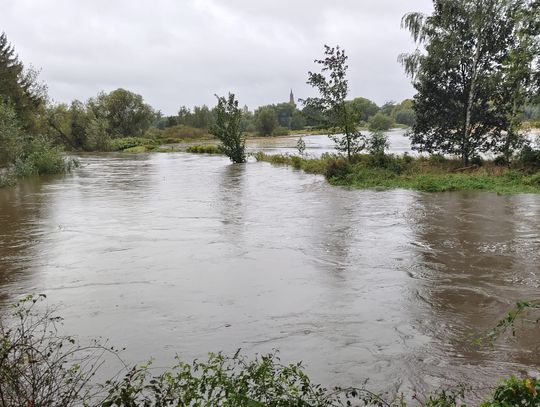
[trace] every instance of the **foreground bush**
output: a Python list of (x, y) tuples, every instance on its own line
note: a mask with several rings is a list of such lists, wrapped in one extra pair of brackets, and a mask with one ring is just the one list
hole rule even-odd
[[(208, 360), (185, 363), (177, 358), (177, 363), (172, 369), (158, 374), (152, 373), (149, 364), (126, 369), (123, 377), (110, 379), (103, 384), (93, 382), (94, 374), (108, 357), (118, 357), (118, 351), (94, 341), (88, 346), (80, 345), (75, 337), (59, 335), (58, 326), (62, 320), (53, 309), (41, 307), (44, 296), (28, 296), (14, 305), (10, 315), (4, 315), (0, 320), (0, 407), (29, 406), (38, 407), (61, 406), (129, 407), (141, 406), (150, 407), (183, 406), (285, 407), (294, 406), (313, 407), (368, 406), (402, 407), (417, 405), (432, 407), (467, 407), (462, 403), (464, 391), (453, 392), (443, 391), (424, 398), (415, 394), (413, 404), (407, 404), (404, 396), (391, 397), (374, 393), (364, 387), (343, 389), (339, 388), (328, 389), (311, 382), (300, 363), (283, 365), (276, 353), (248, 359), (238, 352), (231, 357), (220, 354), (210, 354)], [(512, 377), (496, 388), (490, 399), (483, 403), (482, 407), (538, 406), (540, 402), (540, 383), (537, 379)]]

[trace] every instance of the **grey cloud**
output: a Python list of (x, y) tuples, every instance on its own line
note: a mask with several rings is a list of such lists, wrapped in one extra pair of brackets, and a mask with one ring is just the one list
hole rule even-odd
[(101, 0), (1, 0), (0, 29), (5, 30), (24, 62), (42, 68), (41, 78), (48, 84), (51, 97), (58, 101), (87, 98), (105, 90), (124, 87), (142, 94), (149, 103), (166, 113), (174, 113), (180, 105), (215, 104), (214, 93), (236, 92), (241, 102), (251, 107), (287, 100), (289, 89), (293, 88), (297, 96), (304, 97), (313, 93), (305, 83), (308, 70), (316, 69), (312, 60), (322, 56), (323, 44), (341, 44), (349, 56), (349, 78), (352, 96), (366, 96), (380, 103), (412, 96), (413, 90), (397, 61), (398, 54), (414, 48), (407, 33), (400, 29), (400, 18), (407, 11), (431, 11), (431, 0), (352, 0), (332, 1), (310, 0), (289, 1), (249, 0), (155, 0), (151, 1)]

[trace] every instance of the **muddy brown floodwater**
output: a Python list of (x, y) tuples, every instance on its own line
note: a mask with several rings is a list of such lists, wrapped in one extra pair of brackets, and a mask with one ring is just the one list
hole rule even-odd
[(59, 305), (65, 320), (65, 330), (85, 338), (104, 336), (117, 346), (128, 346), (123, 358), (132, 363), (154, 357), (156, 366), (170, 366), (176, 353), (187, 361), (213, 351), (233, 352), (240, 347), (247, 356), (279, 349), (284, 362), (303, 360), (314, 380), (329, 385), (359, 384), (367, 377), (374, 389), (424, 390), (464, 382), (475, 385), (478, 395), (503, 376), (524, 371), (535, 373), (540, 369), (540, 330), (535, 326), (523, 330), (515, 341), (503, 341), (493, 349), (472, 345), (471, 335), (488, 331), (516, 300), (540, 297), (540, 195), (503, 196), (490, 193), (424, 193), (402, 190), (380, 191), (347, 189), (329, 186), (322, 177), (264, 163), (231, 164), (223, 157), (173, 153), (162, 154), (82, 156), (81, 167), (67, 176), (22, 182), (18, 187), (0, 190), (0, 313), (20, 295), (32, 292), (46, 293), (50, 302)]

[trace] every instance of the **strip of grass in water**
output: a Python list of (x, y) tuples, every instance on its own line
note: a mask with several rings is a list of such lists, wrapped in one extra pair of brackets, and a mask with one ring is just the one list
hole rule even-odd
[(211, 144), (207, 144), (209, 145), (193, 145), (186, 148), (186, 152), (190, 153), (201, 154), (223, 154), (219, 146)]
[(446, 159), (440, 156), (424, 157), (415, 158), (407, 155), (403, 156), (387, 155), (383, 156), (359, 155), (354, 157), (350, 162), (344, 158), (333, 154), (326, 154), (319, 158), (303, 158), (298, 156), (282, 155), (268, 155), (260, 152), (255, 155), (257, 160), (278, 164), (289, 165), (307, 172), (324, 175), (332, 185), (346, 186), (356, 188), (386, 189), (399, 188), (410, 189), (429, 192), (464, 191), (477, 190), (495, 192), (504, 194), (527, 193), (540, 193), (540, 171), (511, 169), (504, 167), (499, 167), (490, 162), (486, 162), (483, 166), (463, 172), (454, 172), (461, 167), (461, 163), (457, 160)]

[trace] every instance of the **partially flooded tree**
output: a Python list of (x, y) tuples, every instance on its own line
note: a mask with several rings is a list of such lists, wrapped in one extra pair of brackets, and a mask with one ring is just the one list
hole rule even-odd
[(308, 84), (318, 90), (320, 96), (301, 100), (307, 110), (318, 112), (321, 127), (329, 130), (334, 134), (329, 136), (335, 141), (337, 151), (346, 153), (348, 158), (365, 148), (365, 141), (363, 136), (358, 130), (359, 119), (351, 104), (345, 101), (348, 94), (348, 82), (346, 74), (348, 68), (346, 64), (347, 58), (345, 51), (338, 46), (332, 47), (325, 45), (325, 59), (313, 61), (321, 66), (321, 73), (308, 72)]
[(524, 77), (531, 74), (527, 66), (530, 61), (525, 39), (519, 36), (530, 36), (518, 27), (527, 0), (434, 0), (434, 13), (428, 16), (420, 13), (409, 13), (403, 17), (402, 26), (408, 29), (417, 44), (425, 48), (425, 52), (418, 50), (411, 54), (402, 55), (400, 59), (413, 80), (413, 84), (417, 91), (414, 101), (416, 119), (410, 135), (413, 147), (420, 151), (460, 155), (465, 166), (478, 153), (494, 150), (508, 132), (516, 128), (512, 121), (517, 113), (518, 104), (509, 103), (509, 95), (514, 95), (518, 103), (522, 96), (521, 91), (526, 84)]
[(228, 98), (216, 96), (219, 101), (215, 109), (216, 115), (216, 124), (211, 128), (210, 133), (217, 137), (222, 143), (220, 149), (235, 163), (242, 163), (246, 161), (245, 148), (245, 138), (241, 130), (242, 112), (236, 99), (234, 94), (229, 93)]

